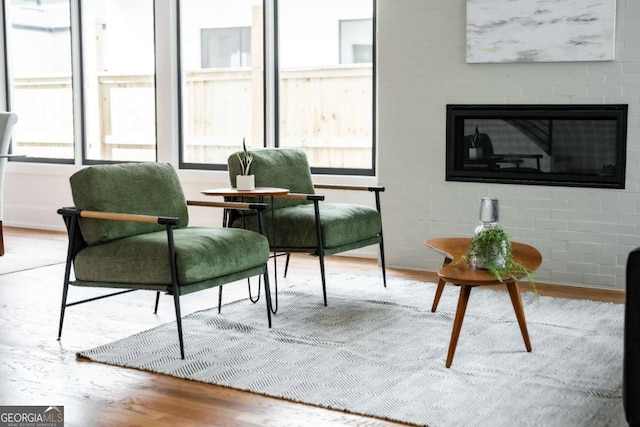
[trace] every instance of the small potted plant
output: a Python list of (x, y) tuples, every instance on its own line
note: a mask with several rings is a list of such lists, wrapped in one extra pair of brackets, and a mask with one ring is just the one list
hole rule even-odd
[(255, 175), (250, 174), (250, 170), (251, 164), (253, 160), (253, 156), (249, 153), (246, 147), (245, 139), (243, 137), (243, 151), (237, 154), (240, 163), (241, 169), (242, 174), (236, 176), (236, 189), (246, 191), (255, 189)]
[(481, 227), (472, 239), (464, 257), (467, 262), (477, 268), (486, 269), (500, 281), (505, 277), (511, 277), (515, 278), (526, 276), (537, 296), (537, 291), (531, 274), (525, 266), (514, 261), (512, 255), (510, 242), (508, 233), (499, 225)]
[(475, 159), (483, 157), (483, 149), (479, 145), (480, 134), (476, 125), (474, 136), (473, 134), (470, 139), (470, 143), (471, 147), (469, 147), (469, 159)]

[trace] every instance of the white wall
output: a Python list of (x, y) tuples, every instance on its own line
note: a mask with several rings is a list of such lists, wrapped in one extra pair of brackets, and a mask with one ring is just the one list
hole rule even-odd
[[(543, 263), (535, 278), (542, 282), (575, 284), (624, 290), (626, 259), (629, 251), (640, 244), (639, 159), (640, 155), (640, 3), (636, 0), (617, 0), (616, 60), (612, 62), (465, 64), (466, 0), (380, 0), (378, 49), (380, 182), (387, 186), (384, 202), (385, 241), (389, 265), (402, 267), (435, 270), (443, 260), (423, 245), (426, 238), (445, 236), (469, 236), (477, 225), (480, 196), (500, 197), (501, 223), (515, 240), (534, 245), (543, 253)], [(449, 104), (619, 104), (629, 104), (629, 115), (626, 190), (445, 182), (445, 112)]]
[[(379, 182), (387, 188), (382, 200), (387, 261), (389, 266), (435, 271), (443, 260), (423, 245), (426, 238), (441, 236), (469, 236), (477, 224), (479, 198), (487, 195), (501, 198), (501, 222), (515, 240), (535, 245), (543, 253), (544, 261), (535, 278), (543, 282), (576, 284), (624, 290), (624, 268), (628, 252), (640, 243), (640, 1), (618, 0), (617, 15), (616, 60), (612, 62), (501, 64), (465, 64), (465, 0), (379, 0), (379, 92)], [(445, 182), (445, 106), (449, 103), (629, 103), (627, 178), (625, 190), (596, 189)], [(11, 162), (5, 182), (5, 225), (62, 230), (62, 221), (55, 212), (57, 208), (71, 204), (67, 178), (80, 166), (18, 164)], [(158, 79), (158, 139), (159, 159), (177, 164), (175, 109), (175, 65), (173, 61), (171, 35), (169, 31), (159, 36)], [(201, 189), (229, 185), (226, 172), (180, 171), (188, 198), (197, 198)], [(195, 224), (219, 224), (220, 218), (200, 208), (191, 213)], [(167, 24), (172, 20), (171, 0), (160, 0), (156, 8), (160, 13), (159, 25)], [(375, 184), (376, 178), (351, 178), (347, 181)], [(319, 177), (316, 181), (333, 182), (346, 181), (335, 177)], [(377, 248), (372, 247), (359, 254), (374, 255)], [(356, 200), (366, 203), (364, 194)]]

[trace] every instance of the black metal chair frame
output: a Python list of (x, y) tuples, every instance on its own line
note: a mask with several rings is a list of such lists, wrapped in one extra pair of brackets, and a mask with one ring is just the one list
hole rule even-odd
[[(67, 300), (69, 288), (75, 281), (70, 280), (71, 267), (76, 255), (88, 245), (84, 240), (79, 225), (79, 218), (87, 218), (103, 220), (130, 221), (166, 225), (167, 241), (169, 252), (169, 262), (171, 270), (171, 285), (166, 288), (166, 295), (173, 295), (181, 358), (185, 358), (180, 301), (181, 288), (178, 281), (175, 248), (173, 232), (174, 227), (179, 226), (179, 218), (158, 216), (80, 210), (72, 207), (58, 209), (57, 213), (63, 216), (68, 233), (69, 240), (64, 279), (58, 334), (57, 340), (61, 339), (64, 317), (66, 308), (73, 306), (135, 291), (142, 289), (133, 288), (68, 303)], [(263, 234), (263, 213), (267, 205), (262, 203), (208, 202), (197, 202), (187, 201), (188, 205), (216, 207), (239, 210), (252, 210), (257, 212), (258, 216), (259, 231)], [(267, 264), (265, 261), (263, 274), (265, 290), (268, 320), (268, 328), (272, 326), (271, 314), (272, 312)], [(157, 313), (161, 291), (156, 291), (154, 314)]]
[[(318, 256), (321, 273), (321, 277), (323, 293), (324, 305), (327, 306), (326, 280), (325, 277), (324, 251), (322, 233), (322, 229), (320, 219), (320, 201), (326, 200), (324, 195), (310, 194), (291, 194), (274, 197), (293, 199), (302, 199), (312, 201), (314, 205), (317, 239), (318, 244), (315, 255)], [(381, 213), (380, 192), (385, 191), (385, 187), (381, 186), (336, 185), (328, 184), (315, 184), (314, 188), (320, 189), (341, 190), (369, 191), (374, 193), (377, 212)], [(386, 274), (383, 232), (379, 233), (380, 239), (379, 247), (380, 249), (380, 257), (384, 288), (386, 285)], [(290, 253), (286, 253), (284, 277), (286, 276), (290, 259)], [(277, 305), (277, 293), (276, 295), (276, 307)], [(274, 252), (278, 249), (274, 247)]]

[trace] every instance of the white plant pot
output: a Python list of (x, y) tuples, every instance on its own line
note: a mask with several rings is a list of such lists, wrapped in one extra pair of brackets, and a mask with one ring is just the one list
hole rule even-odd
[[(496, 262), (496, 268), (501, 268), (505, 267), (506, 261), (503, 256), (499, 254), (498, 248), (493, 248), (493, 251), (495, 254), (494, 258)], [(473, 259), (475, 259), (475, 267), (481, 269), (488, 269), (487, 265), (487, 261), (485, 257), (481, 256), (477, 256)], [(506, 249), (507, 242), (503, 242), (504, 249)]]
[(478, 148), (469, 148), (469, 159), (473, 159), (482, 158), (483, 152), (482, 146)]
[(255, 190), (255, 175), (236, 175), (236, 186), (237, 190), (246, 191)]

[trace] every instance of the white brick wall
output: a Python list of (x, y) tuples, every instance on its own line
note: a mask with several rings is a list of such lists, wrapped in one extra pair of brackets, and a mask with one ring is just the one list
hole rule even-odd
[[(624, 289), (626, 258), (630, 250), (640, 245), (640, 76), (640, 0), (617, 0), (616, 59), (612, 62), (465, 64), (465, 34), (466, 0), (379, 0), (378, 26), (379, 83), (378, 136), (380, 183), (387, 187), (383, 201), (386, 252), (388, 265), (436, 271), (443, 259), (423, 245), (426, 238), (445, 236), (470, 236), (477, 224), (479, 200), (481, 196), (495, 196), (501, 199), (501, 222), (514, 239), (537, 246), (545, 259), (536, 276), (538, 281), (617, 289)], [(582, 104), (586, 103), (629, 104), (626, 190), (445, 182), (445, 106), (450, 103), (513, 104)]]

